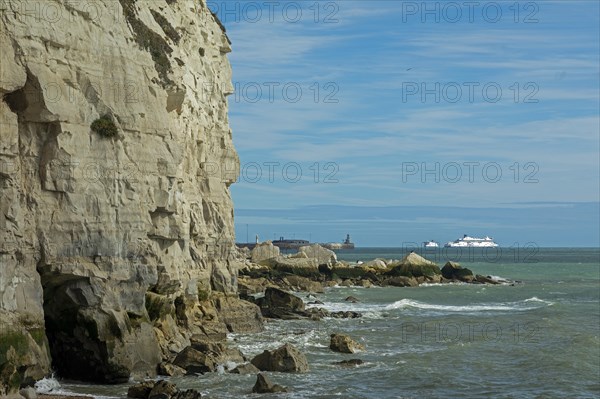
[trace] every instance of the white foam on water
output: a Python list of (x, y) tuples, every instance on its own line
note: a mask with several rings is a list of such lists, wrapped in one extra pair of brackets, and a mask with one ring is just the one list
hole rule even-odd
[(500, 276), (490, 275), (487, 277), (494, 281), (503, 285), (506, 285), (514, 283), (515, 282)]
[(54, 393), (61, 391), (61, 386), (59, 382), (53, 376), (49, 378), (44, 378), (40, 380), (35, 383), (34, 387), (37, 393), (43, 394)]
[(442, 287), (460, 285), (467, 285), (468, 283), (457, 281), (453, 282), (439, 283), (423, 283), (419, 284), (419, 287)]
[(119, 397), (115, 396), (92, 395), (88, 394), (74, 392), (63, 388), (58, 380), (53, 376), (48, 378), (44, 378), (36, 382), (34, 386), (35, 389), (38, 394), (59, 395), (64, 396), (81, 396), (98, 399), (119, 399)]
[[(470, 312), (493, 311), (523, 311), (537, 309), (544, 306), (550, 306), (555, 303), (543, 300), (536, 297), (532, 297), (521, 301), (489, 304), (465, 305), (449, 305), (431, 304), (409, 299), (403, 299), (395, 302), (385, 307), (386, 310), (415, 308), (418, 309), (443, 311), (450, 312)], [(527, 306), (527, 304), (533, 302), (543, 304), (543, 306)]]

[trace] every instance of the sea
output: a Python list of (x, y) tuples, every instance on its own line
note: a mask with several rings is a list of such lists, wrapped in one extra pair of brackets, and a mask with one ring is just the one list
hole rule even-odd
[[(290, 342), (306, 354), (311, 370), (305, 374), (269, 373), (273, 382), (288, 387), (290, 393), (261, 395), (251, 393), (257, 376), (226, 373), (234, 364), (219, 365), (219, 372), (171, 379), (180, 388), (196, 388), (204, 398), (254, 398), (258, 397), (372, 399), (395, 398), (600, 398), (600, 248), (525, 248), (472, 249), (424, 249), (416, 251), (441, 265), (451, 259), (479, 274), (499, 277), (512, 281), (503, 285), (434, 284), (403, 288), (391, 287), (331, 287), (322, 294), (297, 293), (307, 301), (315, 296), (329, 311), (350, 310), (362, 312), (364, 317), (353, 319), (269, 321), (261, 334), (236, 334), (229, 337), (230, 345), (240, 348), (247, 358)], [(38, 390), (66, 394), (86, 394), (101, 398), (126, 398), (128, 384), (107, 386), (93, 385), (48, 378), (37, 383)], [(359, 248), (338, 252), (338, 258), (349, 261), (367, 261), (375, 258), (400, 259), (406, 255), (406, 248)], [(328, 349), (331, 333), (344, 333), (365, 345), (366, 351), (353, 354), (339, 354)], [(358, 366), (344, 367), (334, 363), (349, 359), (361, 359), (364, 363)], [(360, 302), (352, 303), (344, 300), (349, 296), (355, 296)]]

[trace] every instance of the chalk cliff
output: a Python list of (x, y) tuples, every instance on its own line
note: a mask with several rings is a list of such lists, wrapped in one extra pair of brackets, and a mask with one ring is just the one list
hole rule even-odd
[(34, 1), (12, 0), (0, 2), (0, 394), (47, 375), (52, 368), (61, 376), (103, 382), (118, 382), (137, 375), (154, 375), (157, 365), (185, 348), (193, 337), (212, 340), (222, 339), (227, 331), (253, 331), (261, 329), (260, 311), (254, 305), (237, 299), (237, 269), (234, 248), (233, 209), (229, 189), (239, 174), (239, 163), (228, 122), (227, 95), (232, 92), (231, 69), (226, 56), (232, 47), (221, 25), (202, 0), (96, 0), (92, 2), (61, 0)]

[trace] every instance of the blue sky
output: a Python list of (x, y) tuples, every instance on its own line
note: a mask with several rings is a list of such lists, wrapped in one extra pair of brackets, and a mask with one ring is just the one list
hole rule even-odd
[(600, 9), (597, 1), (479, 2), (339, 1), (207, 1), (220, 17), (233, 44), (230, 56), (236, 93), (229, 97), (231, 129), (243, 168), (239, 182), (232, 186), (238, 241), (257, 235), (264, 239), (282, 236), (336, 242), (349, 232), (359, 246), (395, 246), (434, 238), (443, 242), (468, 234), (493, 236), (501, 244), (534, 242), (540, 245), (599, 246), (600, 222), (599, 20)]

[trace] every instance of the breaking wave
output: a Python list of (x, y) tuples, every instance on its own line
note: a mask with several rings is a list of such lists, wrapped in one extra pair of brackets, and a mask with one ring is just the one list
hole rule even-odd
[(553, 305), (553, 302), (543, 300), (536, 297), (532, 297), (521, 301), (486, 304), (466, 305), (447, 305), (431, 304), (409, 299), (403, 299), (386, 306), (384, 310), (405, 309), (416, 309), (433, 310), (449, 312), (471, 312), (494, 311), (525, 311)]

